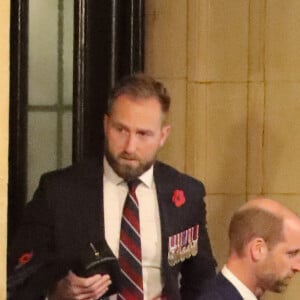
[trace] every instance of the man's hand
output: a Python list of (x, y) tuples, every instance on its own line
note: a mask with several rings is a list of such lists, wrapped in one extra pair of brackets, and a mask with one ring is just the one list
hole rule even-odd
[(87, 278), (81, 277), (76, 276), (72, 271), (69, 271), (68, 275), (59, 281), (55, 286), (51, 292), (49, 296), (49, 300), (95, 300), (101, 297), (107, 291), (109, 286), (111, 282), (109, 275), (103, 275), (97, 274)]

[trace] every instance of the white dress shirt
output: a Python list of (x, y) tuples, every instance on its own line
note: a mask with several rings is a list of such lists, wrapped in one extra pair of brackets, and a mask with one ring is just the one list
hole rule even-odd
[[(153, 177), (153, 167), (138, 178), (143, 182), (137, 187), (136, 193), (139, 203), (140, 226), (141, 236), (142, 258), (143, 281), (144, 287), (144, 299), (152, 299), (161, 293), (163, 284), (161, 276), (161, 233), (159, 212), (156, 189)], [(120, 230), (123, 207), (128, 191), (127, 184), (113, 170), (104, 158), (104, 174), (103, 178), (104, 196), (104, 214), (105, 236), (107, 242), (114, 254), (118, 257), (119, 248)], [(110, 296), (110, 300), (116, 299), (116, 296)]]
[(221, 273), (222, 273), (225, 278), (231, 282), (238, 291), (244, 300), (257, 300), (257, 298), (250, 289), (243, 284), (227, 267), (226, 264), (222, 269)]

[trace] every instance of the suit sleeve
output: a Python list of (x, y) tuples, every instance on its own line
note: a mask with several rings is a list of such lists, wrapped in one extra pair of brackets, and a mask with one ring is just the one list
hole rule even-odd
[(185, 261), (184, 261), (181, 272), (181, 299), (195, 299), (195, 296), (200, 294), (203, 289), (204, 285), (206, 281), (214, 277), (216, 273), (216, 262), (213, 256), (207, 230), (206, 217), (206, 208), (204, 200), (205, 191), (204, 187), (201, 183), (197, 182), (193, 184), (192, 193), (194, 199), (194, 208), (190, 215), (196, 214), (195, 218), (198, 220), (199, 227), (198, 246), (198, 251), (197, 255)]
[(46, 192), (45, 177), (42, 176), (38, 187), (32, 200), (27, 205), (25, 209), (23, 218), (20, 226), (8, 249), (8, 292), (10, 299), (37, 299), (41, 296), (45, 296), (49, 286), (55, 282), (66, 270), (62, 270), (63, 266), (57, 263), (54, 256), (55, 250), (52, 215), (52, 211), (50, 208), (49, 202), (46, 197)]
[(45, 190), (45, 181), (43, 176), (42, 176), (38, 187), (34, 194), (33, 199), (26, 205), (21, 223), (16, 234), (13, 238), (12, 244), (9, 248), (9, 262), (13, 264), (20, 255), (25, 251), (27, 252), (36, 249), (42, 249), (49, 250), (53, 247), (54, 243), (53, 238), (53, 234), (52, 213), (48, 202), (47, 201)]

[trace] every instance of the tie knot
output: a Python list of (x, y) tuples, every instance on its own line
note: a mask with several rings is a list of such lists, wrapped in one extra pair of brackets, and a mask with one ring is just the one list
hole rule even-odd
[(130, 192), (135, 192), (135, 191), (137, 187), (141, 182), (141, 180), (137, 178), (132, 180), (131, 180), (127, 182), (128, 188)]

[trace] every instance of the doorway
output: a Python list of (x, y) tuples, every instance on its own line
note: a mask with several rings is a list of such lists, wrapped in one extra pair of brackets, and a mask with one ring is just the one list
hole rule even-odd
[(41, 173), (54, 169), (63, 167), (71, 163), (99, 154), (103, 144), (103, 129), (102, 120), (106, 107), (108, 92), (118, 79), (125, 75), (143, 70), (144, 62), (144, 1), (140, 0), (18, 0), (11, 3), (10, 104), (9, 169), (8, 222), (8, 244), (18, 227), (25, 204), (31, 199)]

